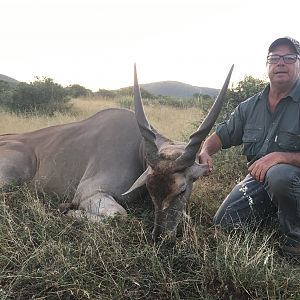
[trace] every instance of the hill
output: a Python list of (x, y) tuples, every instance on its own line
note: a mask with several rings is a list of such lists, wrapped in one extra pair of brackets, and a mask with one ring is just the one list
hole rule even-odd
[(156, 96), (160, 95), (165, 96), (178, 97), (187, 98), (191, 97), (195, 94), (198, 93), (204, 95), (208, 95), (212, 97), (216, 97), (219, 93), (219, 89), (204, 87), (195, 86), (180, 82), (174, 81), (163, 81), (159, 82), (155, 82), (146, 84), (141, 84), (141, 87), (150, 93)]
[[(143, 89), (155, 96), (160, 96), (158, 95), (167, 96), (181, 98), (191, 98), (196, 93), (204, 95), (208, 95), (212, 97), (216, 97), (219, 93), (219, 89), (204, 87), (195, 86), (180, 82), (176, 81), (159, 81), (161, 82), (156, 82), (144, 84), (140, 85)], [(4, 81), (11, 84), (15, 84), (19, 83), (19, 81), (6, 75), (0, 74), (0, 81)], [(131, 87), (126, 87), (131, 90)], [(122, 88), (123, 90), (127, 88)]]
[(8, 76), (0, 74), (0, 81), (4, 81), (12, 84), (16, 84), (20, 82), (19, 81)]

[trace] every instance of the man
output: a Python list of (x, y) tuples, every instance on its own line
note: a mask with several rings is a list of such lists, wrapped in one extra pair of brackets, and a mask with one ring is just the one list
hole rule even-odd
[(243, 102), (236, 108), (228, 120), (218, 125), (215, 133), (209, 136), (204, 143), (199, 157), (200, 163), (207, 163), (211, 172), (213, 164), (211, 156), (221, 149), (225, 149), (235, 145), (244, 144), (244, 153), (247, 157), (249, 174), (236, 186), (226, 198), (218, 210), (214, 218), (214, 223), (224, 229), (240, 228), (246, 225), (256, 226), (277, 212), (281, 228), (286, 238), (281, 250), (282, 255), (300, 257), (300, 81), (299, 77), (300, 71), (300, 46), (299, 42), (289, 37), (284, 37), (276, 40), (270, 45), (266, 63), (269, 80), (269, 84), (264, 90)]

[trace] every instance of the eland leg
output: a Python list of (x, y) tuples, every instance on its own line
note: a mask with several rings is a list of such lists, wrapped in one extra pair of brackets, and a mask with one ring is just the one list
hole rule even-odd
[(102, 222), (106, 220), (104, 219), (115, 217), (126, 217), (127, 213), (125, 209), (119, 204), (115, 200), (112, 196), (106, 193), (102, 192), (98, 192), (98, 193), (86, 199), (80, 201), (78, 206), (78, 210), (68, 210), (67, 215), (73, 216), (79, 218), (85, 217), (91, 221)]
[(17, 150), (13, 149), (9, 149), (8, 147), (0, 147), (0, 188), (2, 188), (12, 184), (21, 184), (26, 181), (30, 180), (34, 175), (36, 171), (36, 158), (34, 154), (29, 151), (25, 147)]

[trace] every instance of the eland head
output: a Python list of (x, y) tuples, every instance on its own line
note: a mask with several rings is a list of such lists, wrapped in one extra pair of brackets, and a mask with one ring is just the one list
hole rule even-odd
[(142, 102), (141, 94), (136, 71), (136, 66), (134, 66), (134, 95), (135, 115), (142, 136), (144, 140), (145, 150), (145, 158), (148, 166), (144, 173), (139, 177), (131, 187), (124, 195), (129, 193), (142, 185), (146, 185), (151, 198), (154, 205), (155, 213), (154, 227), (152, 233), (153, 240), (156, 241), (162, 237), (167, 237), (172, 239), (176, 236), (177, 228), (185, 212), (187, 202), (191, 195), (193, 183), (208, 170), (208, 165), (197, 163), (197, 155), (202, 143), (212, 128), (217, 118), (225, 100), (226, 93), (233, 69), (233, 65), (231, 68), (223, 86), (218, 96), (206, 117), (197, 130), (191, 135), (187, 144), (173, 141), (164, 137), (164, 143), (157, 143), (157, 137), (159, 134), (161, 140), (162, 136), (150, 125), (145, 114)]

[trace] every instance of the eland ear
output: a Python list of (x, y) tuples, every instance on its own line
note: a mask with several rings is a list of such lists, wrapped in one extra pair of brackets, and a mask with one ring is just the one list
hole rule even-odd
[(150, 165), (142, 174), (133, 184), (130, 188), (129, 190), (122, 194), (122, 196), (124, 196), (128, 194), (134, 190), (146, 184), (147, 175), (149, 174), (150, 170)]
[(208, 170), (209, 169), (207, 164), (200, 164), (195, 162), (192, 166), (186, 169), (186, 173), (188, 177), (192, 178), (193, 181), (195, 181), (200, 177), (204, 175)]

